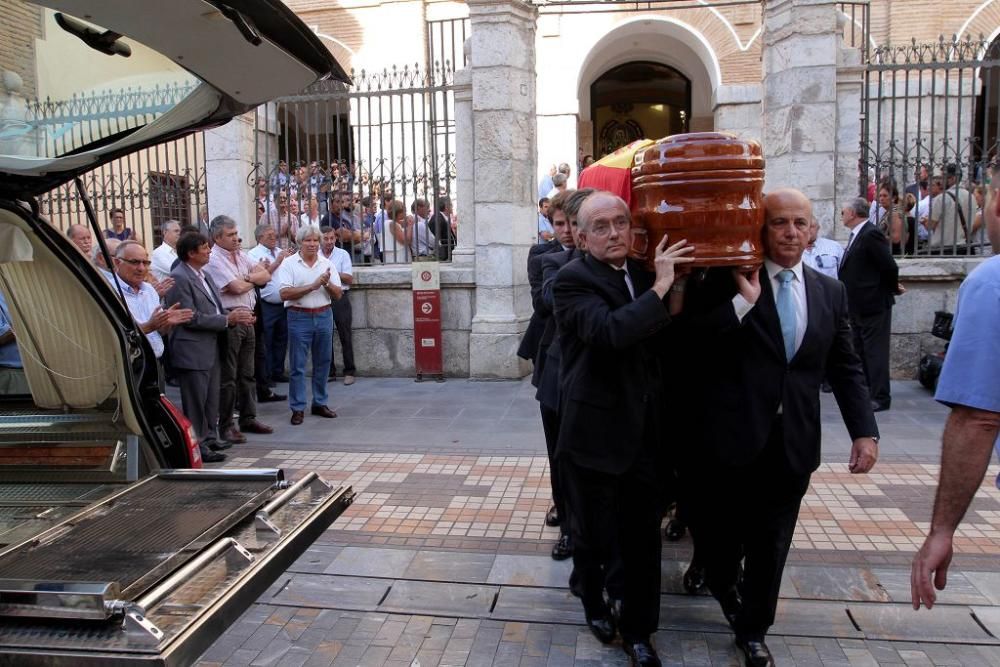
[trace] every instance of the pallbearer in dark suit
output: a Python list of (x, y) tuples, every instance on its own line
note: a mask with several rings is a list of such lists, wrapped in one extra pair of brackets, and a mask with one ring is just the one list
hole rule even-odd
[(868, 203), (862, 198), (857, 198), (842, 209), (842, 221), (851, 231), (850, 240), (840, 265), (839, 278), (847, 288), (848, 304), (855, 348), (861, 358), (865, 375), (868, 382), (875, 411), (888, 410), (891, 404), (889, 367), (891, 324), (891, 312), (898, 289), (898, 267), (892, 256), (889, 241), (877, 226), (868, 221), (866, 211), (858, 212)]
[[(774, 617), (782, 573), (802, 498), (808, 488), (810, 476), (820, 463), (820, 385), (825, 375), (832, 387), (852, 441), (850, 472), (867, 473), (877, 458), (878, 434), (860, 362), (852, 346), (846, 291), (841, 283), (806, 266), (801, 261), (813, 212), (809, 200), (797, 190), (778, 190), (765, 197), (765, 266), (748, 276), (719, 268), (687, 279), (682, 311), (672, 332), (677, 336), (677, 362), (688, 364), (683, 385), (671, 397), (670, 407), (682, 432), (683, 476), (692, 491), (693, 529), (700, 556), (705, 560), (708, 587), (719, 601), (750, 666), (774, 665), (764, 639)], [(739, 558), (745, 558), (743, 582), (737, 587)]]
[(578, 214), (578, 236), (587, 253), (560, 269), (553, 286), (555, 316), (560, 330), (561, 366), (561, 420), (556, 453), (570, 499), (575, 567), (588, 626), (599, 640), (610, 643), (616, 635), (616, 622), (603, 597), (604, 579), (601, 564), (610, 562), (615, 551), (621, 555), (624, 575), (619, 621), (625, 652), (638, 665), (661, 664), (649, 640), (658, 625), (660, 592), (660, 464), (663, 435), (660, 420), (663, 386), (660, 364), (662, 333), (671, 320), (664, 298), (673, 283), (675, 265), (691, 261), (684, 257), (691, 249), (682, 242), (668, 248), (665, 237), (656, 249), (655, 276), (625, 257), (631, 244), (630, 214), (625, 202), (608, 192), (597, 192), (585, 200)]

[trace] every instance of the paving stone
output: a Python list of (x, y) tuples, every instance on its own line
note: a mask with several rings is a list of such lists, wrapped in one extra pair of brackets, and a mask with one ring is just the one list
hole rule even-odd
[(973, 617), (970, 608), (938, 606), (931, 612), (914, 610), (907, 605), (889, 604), (850, 604), (849, 609), (853, 618), (867, 638), (895, 641), (918, 641), (963, 643), (1000, 644), (998, 640), (986, 633)]
[(502, 587), (491, 617), (499, 619), (524, 620), (542, 622), (583, 624), (585, 620), (580, 601), (565, 589), (514, 587)]
[(323, 573), (340, 553), (344, 547), (338, 545), (318, 544), (312, 544), (288, 569), (289, 572), (311, 573)]
[(707, 597), (673, 596), (665, 595), (661, 597), (659, 628), (663, 629), (696, 632), (706, 631), (713, 632), (727, 632), (729, 629), (718, 603), (713, 598)]
[(843, 603), (806, 600), (779, 600), (774, 625), (771, 630), (772, 634), (823, 637), (850, 638), (862, 636), (851, 621), (846, 611), (846, 607)]
[(407, 568), (417, 552), (410, 550), (364, 547), (345, 547), (330, 564), (324, 573), (342, 575), (395, 578)]
[(812, 600), (843, 600), (884, 602), (889, 600), (888, 594), (879, 585), (879, 579), (867, 568), (818, 567), (812, 566), (791, 566), (786, 567), (785, 572), (800, 597)]
[[(496, 558), (493, 554), (464, 552), (418, 551), (402, 574), (402, 578), (429, 581), (443, 581), (459, 583), (487, 583)], [(492, 583), (507, 583), (505, 582), (488, 582)]]
[(393, 583), (378, 579), (327, 575), (303, 574), (295, 574), (272, 600), (277, 603), (298, 606), (355, 610), (374, 609)]
[(525, 556), (497, 555), (486, 583), (516, 586), (534, 586), (558, 588), (566, 588), (572, 568), (572, 560), (556, 561), (547, 556)]
[[(943, 604), (957, 604), (980, 605), (991, 604), (991, 600), (965, 573), (949, 571), (948, 576), (948, 584), (945, 590), (938, 593), (938, 601)], [(891, 601), (901, 603), (908, 603), (911, 599), (910, 571), (897, 568), (881, 568), (875, 567), (871, 570), (877, 578), (880, 584), (887, 593)]]
[(406, 581), (396, 581), (380, 608), (392, 612), (468, 616), (486, 616), (499, 589), (495, 587), (459, 584)]
[[(961, 573), (968, 582), (979, 592), (989, 600), (989, 604), (1000, 605), (1000, 572), (990, 572), (966, 571)], [(947, 594), (951, 589), (952, 578), (955, 573), (949, 572), (948, 586), (945, 591), (938, 596)]]

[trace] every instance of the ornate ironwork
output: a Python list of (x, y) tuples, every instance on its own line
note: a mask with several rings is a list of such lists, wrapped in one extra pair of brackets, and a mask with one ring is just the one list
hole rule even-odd
[[(862, 104), (862, 137), (859, 166), (859, 188), (863, 195), (871, 184), (892, 178), (900, 194), (900, 212), (917, 236), (924, 237), (928, 228), (920, 225), (919, 202), (908, 212), (905, 188), (916, 192), (922, 166), (928, 171), (930, 189), (935, 187), (934, 176), (940, 176), (946, 189), (957, 180), (958, 196), (970, 200), (972, 191), (988, 177), (986, 166), (1000, 152), (1000, 41), (991, 42), (983, 37), (955, 36), (927, 44), (884, 45), (873, 49), (866, 67)], [(982, 230), (975, 222), (977, 211), (963, 204), (961, 216), (955, 212), (957, 208), (939, 200), (932, 204), (957, 219), (944, 222), (955, 229), (943, 247), (938, 242), (909, 242), (909, 248), (900, 247), (908, 254), (965, 254), (985, 245)], [(936, 209), (931, 208), (924, 215), (936, 219)]]

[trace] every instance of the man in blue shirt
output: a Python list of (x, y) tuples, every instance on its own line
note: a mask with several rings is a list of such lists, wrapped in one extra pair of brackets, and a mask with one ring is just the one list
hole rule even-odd
[(2, 293), (0, 293), (0, 396), (16, 394), (29, 394), (30, 392), (25, 376), (21, 359), (11, 323), (11, 319), (7, 304)]
[[(940, 477), (929, 534), (914, 560), (911, 573), (911, 596), (914, 610), (923, 605), (930, 609), (936, 601), (935, 589), (943, 591), (953, 554), (953, 538), (958, 525), (971, 503), (985, 475), (1000, 428), (1000, 289), (1000, 255), (985, 261), (970, 274), (960, 288), (955, 317), (955, 327), (934, 397), (951, 408), (942, 438), (942, 453)], [(1000, 252), (1000, 164), (992, 167), (991, 182), (984, 207), (984, 218), (995, 252)]]

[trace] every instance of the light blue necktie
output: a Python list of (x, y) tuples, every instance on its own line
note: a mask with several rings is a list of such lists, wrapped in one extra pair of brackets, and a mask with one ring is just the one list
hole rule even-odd
[(777, 274), (780, 286), (776, 301), (778, 315), (785, 348), (786, 360), (790, 362), (795, 352), (795, 340), (797, 325), (795, 308), (791, 285), (795, 273), (789, 269), (784, 269)]

